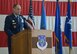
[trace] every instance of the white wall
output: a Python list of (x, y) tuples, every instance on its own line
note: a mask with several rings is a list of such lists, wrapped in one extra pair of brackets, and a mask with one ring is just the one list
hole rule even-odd
[[(6, 47), (2, 47), (4, 48), (0, 48), (0, 54), (8, 54), (8, 48)], [(67, 47), (63, 47), (63, 54), (69, 54), (69, 48)], [(77, 47), (73, 47), (72, 52), (71, 54), (77, 54)], [(52, 54), (55, 54), (55, 47), (53, 47), (52, 50)]]

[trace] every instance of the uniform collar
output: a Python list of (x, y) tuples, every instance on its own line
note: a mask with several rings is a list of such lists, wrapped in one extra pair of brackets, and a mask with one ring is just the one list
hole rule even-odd
[(15, 13), (12, 14), (16, 17), (20, 15), (16, 15)]

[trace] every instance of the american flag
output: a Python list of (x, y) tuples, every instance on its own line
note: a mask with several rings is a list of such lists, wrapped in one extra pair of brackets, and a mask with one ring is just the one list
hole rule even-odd
[[(13, 0), (15, 1), (9, 0), (0, 0), (0, 54), (8, 54), (8, 50), (7, 39), (8, 36), (5, 34), (4, 29), (4, 25), (5, 17), (11, 13), (12, 11), (12, 6), (15, 4), (20, 4), (22, 8), (22, 15), (26, 17), (24, 18), (29, 18), (26, 16), (30, 16), (28, 14), (30, 13), (28, 12), (29, 10), (30, 5), (29, 7), (30, 3), (29, 1), (31, 0)], [(53, 38), (53, 45), (55, 45), (55, 37), (54, 32), (55, 18), (56, 4), (56, 0), (45, 0), (46, 13), (46, 17), (47, 19), (46, 18), (47, 22), (47, 30), (52, 30), (52, 33), (51, 31)], [(71, 8), (71, 12), (72, 24), (72, 31), (73, 41), (72, 48), (75, 49), (73, 53), (74, 54), (76, 54), (77, 50), (76, 51), (77, 47), (76, 48), (77, 44), (77, 24), (76, 26), (77, 22), (77, 0), (72, 0), (70, 4)], [(67, 6), (68, 0), (59, 0), (61, 16), (61, 22), (62, 26), (61, 26), (63, 38), (63, 54), (68, 54), (69, 49), (68, 51), (67, 47), (67, 44), (65, 42), (64, 27), (66, 16), (67, 10)], [(39, 29), (38, 30), (40, 29), (40, 25), (41, 19), (40, 21), (41, 17), (41, 12), (42, 4), (42, 0), (32, 0), (33, 14), (34, 14), (33, 17), (34, 15), (35, 29)], [(48, 49), (47, 54), (48, 52), (48, 51), (52, 51), (53, 49), (53, 53), (51, 54), (55, 54), (55, 48), (51, 49), (46, 48)], [(11, 5), (8, 4), (12, 3), (11, 4)]]
[(30, 4), (29, 11), (29, 15), (27, 21), (28, 26), (32, 29), (35, 29), (34, 26), (35, 23), (34, 22), (33, 12), (32, 7), (32, 0), (30, 0)]

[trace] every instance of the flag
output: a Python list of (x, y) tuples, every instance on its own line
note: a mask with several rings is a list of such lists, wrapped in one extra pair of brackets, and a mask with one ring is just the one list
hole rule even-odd
[(42, 2), (42, 9), (41, 18), (41, 22), (40, 29), (46, 29), (46, 13), (44, 5), (44, 0)]
[(55, 54), (62, 54), (62, 38), (61, 29), (61, 25), (60, 14), (60, 10), (59, 5), (57, 0), (56, 5), (56, 12), (55, 25), (55, 33), (56, 39), (55, 50)]
[(64, 32), (66, 39), (66, 43), (70, 46), (68, 47), (72, 48), (72, 38), (71, 25), (71, 18), (70, 5), (70, 1), (68, 1), (67, 12), (66, 20), (65, 23), (65, 27)]
[(35, 29), (34, 26), (35, 25), (34, 20), (32, 7), (32, 0), (30, 0), (30, 4), (29, 11), (29, 15), (27, 21), (28, 27), (29, 25), (31, 29)]

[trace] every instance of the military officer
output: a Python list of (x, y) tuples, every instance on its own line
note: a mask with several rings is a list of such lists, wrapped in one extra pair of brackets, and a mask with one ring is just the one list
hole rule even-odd
[(11, 54), (11, 40), (12, 36), (16, 36), (14, 35), (16, 34), (24, 29), (30, 29), (30, 28), (25, 21), (25, 19), (21, 14), (20, 16), (21, 10), (21, 6), (19, 4), (15, 4), (13, 7), (13, 13), (7, 16), (6, 17), (5, 21), (4, 30), (8, 36), (8, 48), (9, 54)]

